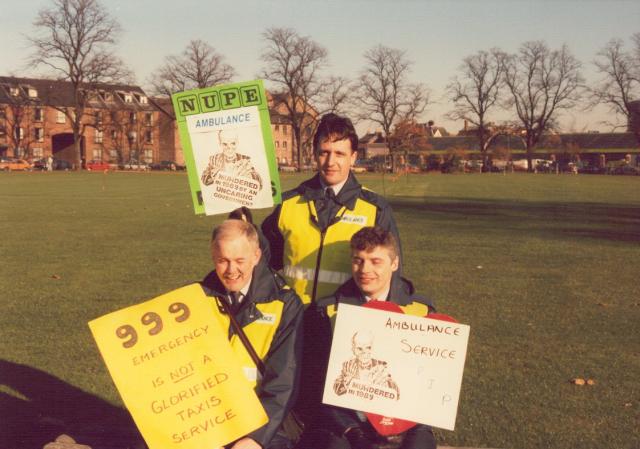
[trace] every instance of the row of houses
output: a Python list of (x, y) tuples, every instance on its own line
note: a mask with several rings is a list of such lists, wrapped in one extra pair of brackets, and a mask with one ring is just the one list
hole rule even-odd
[[(81, 122), (83, 127), (81, 147), (82, 159), (121, 163), (133, 160), (150, 163), (168, 160), (183, 164), (184, 158), (181, 148), (171, 101), (166, 98), (150, 98), (139, 86), (103, 84), (88, 92), (87, 106)], [(0, 156), (39, 159), (51, 155), (55, 158), (75, 162), (73, 133), (71, 123), (75, 92), (69, 82), (41, 79), (10, 77), (0, 77)], [(640, 161), (639, 143), (634, 133), (589, 133), (549, 134), (534, 149), (534, 158), (572, 158), (599, 164), (630, 157), (635, 161)], [(466, 126), (455, 137), (431, 121), (422, 125), (429, 143), (419, 151), (406, 150), (401, 156), (423, 165), (428, 155), (443, 155), (454, 152), (464, 152), (468, 158), (479, 158), (481, 153), (476, 139)], [(267, 93), (277, 162), (286, 165), (297, 163), (292, 130), (282, 95)], [(524, 141), (515, 134), (500, 134), (493, 139), (488, 151), (494, 157), (518, 159), (525, 157)], [(364, 159), (389, 155), (389, 147), (381, 131), (367, 134), (360, 138), (359, 158)], [(313, 123), (308, 122), (302, 136), (308, 141), (313, 131)]]
[[(534, 149), (532, 157), (536, 159), (574, 161), (589, 165), (605, 166), (609, 162), (629, 160), (636, 165), (640, 164), (640, 144), (635, 134), (630, 132), (618, 133), (590, 133), (579, 133), (552, 134), (543, 139)], [(400, 157), (405, 156), (413, 163), (424, 165), (427, 157), (433, 155), (445, 157), (454, 154), (460, 154), (469, 159), (482, 159), (478, 141), (474, 136), (464, 135), (462, 136), (444, 136), (429, 139), (428, 149), (420, 151), (409, 151), (399, 154)], [(497, 135), (488, 147), (487, 152), (491, 158), (503, 160), (517, 160), (526, 158), (526, 149), (524, 140), (516, 135)], [(364, 160), (389, 154), (388, 145), (380, 133), (372, 133), (364, 136), (360, 141), (360, 155)]]
[[(172, 105), (170, 99), (149, 97), (139, 86), (102, 84), (85, 93), (88, 97), (82, 120), (81, 158), (85, 161), (98, 160), (114, 163), (121, 163), (133, 160), (149, 163), (168, 160), (183, 164), (184, 160)], [(72, 126), (74, 98), (75, 93), (70, 83), (65, 81), (11, 77), (0, 77), (0, 157), (17, 157), (34, 160), (50, 156), (75, 163), (74, 136)], [(282, 96), (268, 94), (274, 144), (278, 161), (286, 164), (294, 161), (293, 135), (286, 119), (286, 111)]]

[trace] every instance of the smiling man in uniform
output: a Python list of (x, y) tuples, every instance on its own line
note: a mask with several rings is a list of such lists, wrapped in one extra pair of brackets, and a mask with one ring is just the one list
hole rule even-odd
[[(320, 299), (316, 304), (318, 308), (324, 311), (325, 332), (332, 334), (329, 320), (334, 319), (340, 308), (340, 304), (363, 305), (371, 301), (388, 301), (396, 304), (404, 313), (419, 316), (426, 316), (435, 310), (431, 301), (417, 294), (411, 282), (399, 276), (394, 276), (399, 267), (399, 249), (396, 239), (390, 232), (378, 227), (366, 227), (357, 232), (351, 239), (351, 264), (352, 278), (337, 289), (333, 295)], [(387, 446), (387, 441), (376, 435), (372, 427), (360, 412), (343, 408), (324, 405), (320, 405), (323, 422), (323, 430), (310, 437), (305, 449), (375, 449)], [(400, 449), (436, 449), (436, 441), (430, 426), (418, 424), (402, 434)], [(334, 386), (338, 395), (344, 390), (340, 383), (353, 364), (350, 360), (343, 367), (343, 373)], [(385, 375), (376, 376), (399, 395), (398, 386), (382, 371)], [(325, 364), (329, 361), (329, 347), (317, 357)], [(367, 354), (366, 365), (372, 365), (372, 358)], [(361, 346), (372, 344), (365, 341)], [(354, 346), (356, 346), (356, 336), (354, 336)], [(328, 430), (330, 435), (322, 434)]]
[[(201, 283), (206, 294), (218, 303), (216, 319), (227, 328), (231, 346), (243, 366), (246, 377), (255, 387), (256, 393), (269, 418), (267, 424), (228, 446), (232, 449), (289, 449), (292, 445), (280, 427), (292, 406), (298, 382), (301, 353), (301, 338), (302, 304), (293, 290), (262, 261), (257, 232), (253, 225), (241, 220), (232, 219), (225, 221), (213, 230), (211, 249), (215, 269)], [(224, 311), (223, 300), (227, 306), (227, 310), (235, 317), (264, 366), (264, 373), (258, 373), (258, 369)]]

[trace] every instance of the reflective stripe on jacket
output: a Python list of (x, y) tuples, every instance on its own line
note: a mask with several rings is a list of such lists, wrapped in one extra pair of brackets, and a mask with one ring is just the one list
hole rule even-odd
[(374, 226), (376, 218), (376, 206), (360, 198), (356, 200), (353, 210), (348, 210), (344, 205), (340, 208), (332, 223), (324, 230), (318, 229), (318, 215), (313, 201), (306, 199), (302, 196), (296, 196), (283, 202), (279, 219), (278, 226), (284, 238), (283, 271), (286, 280), (301, 296), (303, 303), (307, 304), (311, 302), (313, 297), (322, 297), (330, 293), (351, 277), (350, 248), (350, 237), (364, 226)]

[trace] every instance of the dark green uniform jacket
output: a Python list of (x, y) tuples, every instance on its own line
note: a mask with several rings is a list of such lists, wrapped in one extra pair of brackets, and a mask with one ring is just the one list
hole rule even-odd
[(269, 242), (270, 250), (269, 262), (273, 269), (282, 270), (287, 283), (293, 287), (306, 305), (318, 298), (330, 294), (340, 285), (349, 279), (351, 275), (350, 238), (363, 227), (377, 225), (393, 233), (399, 242), (398, 231), (389, 205), (382, 197), (362, 187), (351, 173), (336, 198), (327, 198), (318, 174), (292, 190), (284, 193), (282, 202), (262, 224), (263, 234)]
[[(218, 321), (229, 329), (229, 341), (234, 351), (238, 356), (248, 379), (254, 383), (257, 395), (269, 418), (269, 422), (247, 436), (266, 447), (278, 430), (283, 420), (291, 408), (297, 392), (302, 346), (302, 304), (297, 294), (285, 284), (281, 277), (275, 273), (261, 260), (254, 269), (250, 286), (239, 308), (234, 314), (266, 368), (264, 376), (259, 375), (254, 363), (230, 324), (229, 318), (218, 304)], [(215, 301), (225, 300), (227, 293), (215, 272), (211, 272), (201, 283), (206, 294), (217, 299)]]

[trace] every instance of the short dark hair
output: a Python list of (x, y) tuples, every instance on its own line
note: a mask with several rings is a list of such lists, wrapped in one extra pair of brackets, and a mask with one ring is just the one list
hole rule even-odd
[(380, 246), (387, 249), (393, 259), (398, 256), (399, 252), (398, 242), (394, 235), (390, 232), (378, 226), (371, 227), (364, 227), (355, 233), (350, 240), (351, 251), (371, 251)]
[(328, 113), (323, 116), (314, 135), (313, 143), (314, 153), (318, 152), (321, 144), (326, 141), (334, 142), (340, 140), (349, 139), (352, 152), (356, 152), (358, 148), (358, 137), (354, 127), (350, 119), (333, 113)]

